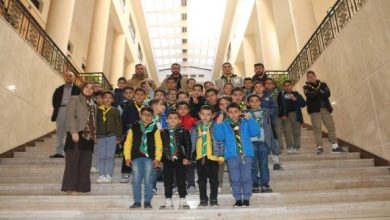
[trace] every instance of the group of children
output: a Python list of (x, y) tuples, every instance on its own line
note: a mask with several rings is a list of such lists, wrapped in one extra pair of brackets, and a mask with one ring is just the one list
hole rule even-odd
[[(98, 183), (111, 183), (115, 164), (114, 154), (118, 145), (123, 150), (122, 177), (121, 182), (127, 182), (131, 179), (134, 203), (130, 209), (141, 208), (141, 186), (144, 182), (144, 208), (152, 208), (151, 202), (156, 186), (156, 179), (160, 171), (163, 175), (166, 202), (159, 207), (163, 209), (173, 209), (172, 195), (175, 186), (180, 197), (179, 208), (185, 209), (190, 208), (185, 199), (187, 192), (195, 190), (195, 169), (197, 173), (200, 202), (197, 208), (218, 207), (218, 194), (222, 189), (223, 176), (226, 162), (232, 192), (235, 200), (234, 207), (249, 207), (252, 192), (273, 192), (269, 185), (270, 177), (268, 165), (268, 157), (271, 153), (274, 171), (280, 169), (278, 136), (277, 117), (292, 125), (293, 135), (284, 132), (288, 147), (291, 152), (299, 150), (299, 124), (302, 117), (300, 110), (306, 103), (300, 94), (292, 90), (291, 80), (283, 82), (283, 91), (278, 91), (272, 79), (253, 82), (251, 78), (244, 78), (243, 88), (234, 86), (229, 83), (225, 84), (222, 91), (217, 90), (212, 82), (197, 84), (193, 78), (187, 81), (189, 89), (185, 91), (177, 90), (175, 79), (168, 78), (165, 82), (167, 90), (147, 91), (143, 88), (126, 87), (126, 79), (120, 77), (116, 91), (96, 92), (95, 99), (98, 107), (97, 118), (97, 167), (99, 174)], [(210, 185), (210, 194), (207, 193), (207, 181)]]

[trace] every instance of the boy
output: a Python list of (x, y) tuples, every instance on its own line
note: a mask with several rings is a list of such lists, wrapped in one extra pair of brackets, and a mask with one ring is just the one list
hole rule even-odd
[(206, 99), (206, 104), (212, 106), (214, 108), (214, 112), (218, 112), (220, 111), (218, 105), (218, 90), (211, 88), (212, 89), (207, 89), (205, 93)]
[(120, 77), (117, 82), (118, 89), (117, 87), (114, 91), (115, 96), (115, 101), (113, 105), (114, 107), (118, 107), (123, 101), (124, 100), (123, 91), (127, 84), (127, 82), (126, 78), (122, 77)]
[(243, 90), (245, 97), (247, 97), (251, 94), (253, 89), (253, 85), (252, 78), (248, 77), (246, 78), (244, 78), (243, 85)]
[(103, 105), (99, 106), (96, 117), (96, 131), (97, 143), (98, 161), (99, 177), (96, 182), (99, 183), (112, 183), (112, 177), (115, 165), (115, 160), (114, 156), (116, 147), (116, 145), (120, 140), (122, 136), (122, 127), (120, 115), (119, 111), (114, 107), (112, 105), (115, 100), (114, 94), (110, 91), (103, 92)]
[[(132, 104), (134, 93), (134, 89), (131, 87), (125, 87), (123, 90), (123, 94), (124, 98), (123, 102), (118, 106), (118, 109), (120, 113), (122, 119), (123, 119), (122, 114), (123, 116), (123, 109), (127, 108)], [(122, 154), (121, 154), (123, 151), (122, 147), (123, 145), (123, 141), (122, 144), (122, 146), (121, 145), (117, 145), (117, 146), (121, 146), (116, 148), (116, 154), (122, 155), (119, 157), (122, 157), (122, 167), (121, 171), (122, 175), (120, 183), (128, 183), (129, 181), (129, 177), (131, 172), (131, 168), (126, 166), (125, 164), (125, 160)], [(125, 139), (127, 132), (127, 131), (128, 130), (124, 129), (122, 130), (124, 139), (123, 140)]]
[(227, 163), (232, 187), (233, 195), (236, 201), (233, 207), (249, 207), (250, 203), (252, 181), (251, 180), (251, 172), (252, 162), (254, 155), (253, 149), (251, 145), (250, 137), (254, 137), (258, 136), (260, 132), (260, 128), (256, 121), (247, 113), (243, 115), (241, 111), (240, 106), (236, 103), (231, 103), (227, 108), (229, 118), (223, 122), (223, 115), (220, 115), (214, 128), (215, 140), (224, 142), (225, 149), (224, 150), (224, 156)]
[(206, 105), (201, 107), (199, 114), (200, 120), (193, 129), (191, 133), (193, 148), (195, 151), (196, 164), (198, 176), (198, 180), (200, 196), (200, 203), (197, 208), (207, 208), (209, 199), (207, 195), (207, 180), (209, 180), (210, 186), (210, 207), (219, 207), (217, 196), (218, 194), (218, 177), (219, 163), (224, 162), (223, 157), (219, 156), (223, 154), (223, 150), (219, 146), (215, 146), (214, 138), (215, 130), (213, 126), (212, 120), (214, 116), (214, 112), (212, 107)]
[[(179, 115), (179, 123), (182, 127), (188, 131), (191, 131), (197, 121), (196, 119), (192, 117), (189, 113), (190, 112), (190, 108), (189, 103), (185, 102), (179, 102), (177, 105), (177, 111)], [(195, 183), (195, 167), (193, 163), (192, 163), (187, 166), (186, 171), (186, 179), (188, 192), (191, 194), (196, 192)], [(190, 151), (192, 152), (195, 150), (193, 149)]]
[[(260, 127), (262, 132), (256, 137), (251, 137), (251, 141), (254, 152), (254, 157), (252, 163), (252, 192), (255, 193), (261, 192), (264, 193), (269, 192), (273, 192), (269, 185), (270, 176), (269, 171), (268, 164), (268, 160), (269, 150), (271, 146), (276, 144), (276, 140), (274, 139), (273, 134), (271, 122), (270, 118), (268, 114), (268, 109), (260, 108), (261, 104), (261, 100), (259, 96), (252, 94), (247, 99), (249, 109), (248, 112), (252, 118), (254, 118)], [(260, 181), (258, 178), (258, 173), (260, 170)]]
[(156, 91), (155, 89), (154, 95), (154, 99), (162, 100), (165, 104), (166, 100), (166, 92), (164, 90), (158, 89)]
[(233, 88), (233, 89), (231, 93), (232, 95), (231, 94), (232, 100), (233, 102), (238, 104), (239, 105), (241, 110), (245, 110), (246, 108), (245, 102), (243, 101), (244, 97), (244, 93), (242, 88), (238, 87), (237, 87)]
[(229, 83), (226, 83), (223, 87), (223, 91), (222, 96), (229, 96), (230, 98), (231, 94), (233, 88), (233, 84)]
[(215, 88), (215, 87), (214, 83), (210, 81), (206, 81), (205, 83), (204, 81), (204, 89), (207, 90), (211, 88)]
[(190, 106), (190, 112), (191, 116), (197, 119), (199, 119), (199, 117), (198, 113), (200, 109), (205, 103), (205, 98), (201, 95), (203, 95), (203, 85), (201, 84), (195, 84), (193, 87), (193, 89), (191, 97), (189, 102)]
[(141, 120), (131, 126), (127, 136), (124, 148), (124, 153), (127, 167), (132, 166), (132, 183), (134, 204), (129, 207), (131, 209), (137, 209), (141, 207), (141, 186), (143, 180), (144, 182), (144, 209), (152, 209), (151, 202), (153, 195), (153, 180), (155, 173), (155, 168), (159, 167), (162, 154), (162, 143), (159, 129), (157, 127), (152, 121), (153, 113), (153, 109), (149, 107), (143, 107), (140, 111)]
[(187, 87), (186, 92), (187, 92), (191, 95), (193, 90), (193, 86), (196, 84), (196, 80), (193, 78), (191, 78), (187, 80)]
[(154, 99), (152, 99), (149, 103), (149, 105), (153, 110), (154, 113), (152, 121), (156, 124), (159, 130), (160, 130), (164, 129), (168, 127), (166, 115), (164, 114), (166, 108), (162, 100)]
[(179, 91), (177, 94), (177, 102), (186, 102), (188, 103), (190, 99), (190, 96), (188, 92), (183, 91)]
[(177, 92), (176, 89), (170, 89), (169, 91), (168, 89), (166, 102), (167, 106), (166, 113), (167, 114), (171, 111), (175, 111), (176, 109), (176, 103), (177, 101), (176, 96)]
[(177, 88), (176, 82), (175, 78), (169, 77), (168, 79), (167, 77), (165, 84), (166, 82), (166, 88), (167, 88), (166, 92), (168, 92), (170, 90), (175, 90), (176, 92)]
[(305, 107), (306, 103), (303, 97), (297, 92), (292, 90), (292, 81), (288, 80), (283, 82), (283, 92), (280, 93), (278, 97), (278, 105), (279, 107), (278, 112), (278, 116), (282, 118), (282, 119), (290, 128), (285, 136), (287, 148), (289, 154), (298, 153), (300, 148), (301, 125), (303, 122), (303, 118), (301, 108)]
[(163, 151), (163, 159), (164, 167), (163, 171), (164, 175), (164, 180), (165, 196), (166, 200), (165, 205), (160, 206), (160, 209), (173, 209), (172, 196), (173, 187), (173, 183), (176, 176), (176, 185), (177, 185), (180, 198), (179, 203), (179, 209), (188, 209), (190, 208), (185, 199), (187, 192), (185, 181), (186, 179), (186, 166), (190, 163), (191, 151), (191, 138), (189, 132), (179, 125), (179, 114), (176, 112), (170, 112), (167, 117), (168, 128), (161, 132)]

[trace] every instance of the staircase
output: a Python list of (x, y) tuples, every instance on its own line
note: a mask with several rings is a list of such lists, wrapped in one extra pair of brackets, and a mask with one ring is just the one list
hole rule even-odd
[(250, 208), (232, 209), (233, 200), (226, 173), (222, 192), (219, 196), (220, 209), (195, 209), (199, 201), (199, 195), (191, 195), (187, 197), (192, 210), (158, 210), (159, 205), (164, 204), (163, 183), (158, 183), (158, 193), (153, 199), (152, 204), (155, 210), (129, 210), (128, 206), (132, 203), (131, 188), (130, 184), (119, 184), (121, 160), (116, 158), (116, 166), (112, 184), (95, 184), (98, 174), (91, 174), (93, 183), (91, 193), (79, 196), (69, 196), (60, 191), (65, 159), (48, 159), (49, 155), (53, 152), (56, 138), (48, 138), (32, 147), (26, 147), (26, 152), (15, 152), (14, 158), (0, 158), (0, 219), (136, 219), (235, 219), (239, 218), (260, 219), (362, 219), (370, 220), (379, 219), (390, 219), (390, 182), (389, 167), (375, 167), (373, 159), (360, 159), (360, 153), (332, 154), (329, 146), (323, 155), (314, 154), (314, 139), (311, 131), (302, 128), (302, 149), (298, 155), (281, 154), (284, 171), (271, 171), (271, 183), (274, 193), (253, 195)]

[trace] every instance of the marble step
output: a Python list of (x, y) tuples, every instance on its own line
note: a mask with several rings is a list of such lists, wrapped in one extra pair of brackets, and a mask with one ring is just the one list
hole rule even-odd
[[(292, 170), (286, 172), (282, 170), (280, 171), (274, 171), (270, 170), (271, 178), (272, 181), (286, 180), (297, 179), (322, 179), (337, 178), (360, 177), (380, 176), (384, 176), (389, 175), (389, 167), (360, 167), (356, 168), (334, 168), (326, 169)], [(63, 172), (54, 172), (51, 170), (36, 170), (36, 172), (20, 170), (16, 172), (1, 172), (0, 183), (23, 183), (27, 182), (32, 183), (59, 183), (62, 182)], [(113, 179), (114, 182), (119, 182), (121, 175), (118, 170), (114, 170), (114, 174)], [(91, 180), (94, 181), (98, 178), (98, 174), (91, 174)], [(225, 170), (224, 182), (229, 182), (228, 178), (228, 174)]]
[[(270, 184), (275, 192), (294, 192), (298, 191), (307, 192), (321, 190), (346, 189), (357, 188), (390, 187), (390, 176), (373, 176), (371, 177), (358, 177), (330, 179), (302, 179), (304, 180), (297, 179), (278, 181), (271, 181)], [(0, 184), (0, 195), (61, 195), (60, 188), (61, 187), (59, 183), (52, 184), (48, 183), (33, 184), (27, 183), (14, 183), (12, 184)], [(92, 183), (91, 193), (95, 195), (122, 195), (126, 193), (131, 193), (131, 189), (130, 184), (113, 183), (109, 184), (100, 184)], [(224, 184), (222, 192), (229, 193), (230, 189), (229, 184)], [(159, 192), (162, 192), (163, 184), (159, 182), (158, 186)]]
[[(16, 210), (20, 209), (27, 210), (44, 210), (51, 208), (59, 210), (74, 209), (87, 210), (99, 207), (103, 209), (126, 209), (133, 201), (132, 196), (120, 195), (112, 195), (96, 196), (92, 195), (72, 196), (63, 195), (59, 196), (26, 196), (0, 196), (0, 210)], [(322, 204), (342, 202), (386, 201), (390, 201), (390, 187), (386, 188), (373, 188), (353, 189), (341, 190), (321, 191), (308, 193), (304, 192), (292, 193), (278, 193), (254, 194), (251, 198), (251, 205), (255, 207), (261, 207), (287, 205)], [(218, 195), (219, 205), (222, 207), (230, 207), (234, 202), (232, 195), (227, 194)], [(188, 195), (186, 199), (191, 208), (196, 208), (199, 203), (199, 195)], [(164, 195), (158, 195), (153, 197), (152, 204), (155, 208), (164, 203), (165, 199)], [(179, 198), (176, 194), (173, 198), (176, 208)]]
[(296, 205), (273, 207), (260, 207), (240, 208), (222, 207), (218, 209), (177, 210), (165, 211), (167, 210), (147, 210), (141, 209), (137, 210), (119, 209), (102, 209), (85, 211), (77, 209), (59, 210), (52, 209), (32, 211), (34, 210), (0, 210), (0, 218), (15, 219), (130, 219), (136, 216), (136, 219), (148, 219), (152, 220), (159, 219), (163, 220), (182, 219), (192, 219), (196, 220), (205, 219), (240, 219), (244, 218), (251, 219), (273, 219), (280, 220), (284, 219), (301, 220), (314, 220), (352, 218), (356, 217), (363, 218), (378, 218), (390, 216), (390, 201), (371, 201), (369, 202), (337, 203), (328, 204)]
[[(51, 169), (59, 171), (64, 169), (64, 159), (61, 158), (57, 159), (51, 159), (31, 160), (27, 160), (23, 158), (0, 158), (0, 173), (4, 172), (2, 171), (8, 172), (13, 169), (14, 170), (22, 170)], [(301, 161), (295, 161), (283, 162), (283, 166), (284, 170), (309, 169), (329, 168), (344, 167), (369, 167), (374, 165), (373, 159), (346, 159), (344, 160), (335, 160)], [(123, 162), (119, 159), (115, 161), (116, 166), (115, 169), (119, 171)]]
[[(356, 159), (360, 158), (360, 153), (358, 152), (349, 152), (347, 153), (325, 153), (321, 155), (317, 155), (306, 153), (293, 154), (289, 155), (290, 154), (284, 154), (280, 155), (280, 160), (283, 161), (296, 161), (313, 160), (334, 159)], [(48, 159), (48, 158), (51, 154), (48, 152), (15, 152), (14, 154), (14, 158), (18, 158), (33, 159)]]

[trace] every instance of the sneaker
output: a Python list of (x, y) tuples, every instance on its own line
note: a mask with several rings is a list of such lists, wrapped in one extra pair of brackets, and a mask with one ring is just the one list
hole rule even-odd
[(134, 204), (129, 207), (129, 209), (137, 209), (141, 208), (141, 203), (135, 202)]
[(346, 152), (342, 149), (343, 148), (339, 146), (336, 148), (332, 148), (332, 153), (344, 153)]
[(259, 193), (260, 191), (259, 187), (256, 183), (256, 185), (252, 185), (252, 193)]
[(195, 194), (197, 192), (195, 187), (194, 186), (190, 186), (187, 190), (188, 194)]
[(190, 207), (187, 203), (186, 199), (184, 198), (180, 198), (179, 203), (179, 209), (190, 209)]
[(269, 185), (263, 185), (265, 186), (261, 186), (261, 193), (271, 193), (272, 191), (272, 190)]
[(208, 204), (208, 202), (206, 201), (200, 201), (200, 204), (198, 205), (198, 209), (202, 209), (207, 208)]
[(91, 173), (98, 173), (98, 169), (95, 167), (91, 167), (90, 172)]
[(317, 147), (317, 149), (316, 154), (320, 155), (323, 154), (324, 150), (322, 147)]
[(235, 208), (239, 208), (243, 206), (241, 205), (243, 205), (241, 200), (237, 200), (233, 206)]
[(218, 193), (222, 193), (222, 187), (218, 187)]
[(112, 177), (109, 175), (108, 174), (105, 178), (104, 183), (112, 183)]
[(57, 153), (55, 154), (50, 156), (49, 158), (64, 158), (64, 155), (62, 155)]
[(274, 164), (273, 167), (274, 172), (276, 170), (282, 170), (282, 168), (280, 164)]
[(144, 202), (144, 209), (152, 209), (152, 207), (150, 202)]
[(294, 154), (298, 154), (299, 153), (299, 149), (297, 148), (293, 148), (292, 150)]
[(106, 177), (102, 175), (101, 177), (100, 175), (96, 181), (98, 183), (105, 183), (106, 179), (105, 181)]
[(172, 204), (172, 200), (171, 198), (167, 198), (165, 202), (165, 205), (160, 206), (159, 208), (162, 209), (174, 209), (173, 202)]
[(250, 206), (250, 204), (249, 200), (243, 200), (242, 205), (242, 207), (246, 207), (245, 208)]
[(293, 154), (294, 152), (295, 151), (291, 148), (288, 148), (287, 153), (288, 154)]
[(121, 178), (120, 183), (129, 183), (130, 179), (130, 175), (128, 174), (122, 174)]
[(210, 206), (213, 208), (219, 208), (219, 205), (217, 200), (212, 200), (214, 201), (210, 201)]

